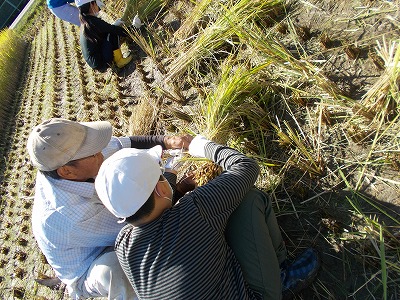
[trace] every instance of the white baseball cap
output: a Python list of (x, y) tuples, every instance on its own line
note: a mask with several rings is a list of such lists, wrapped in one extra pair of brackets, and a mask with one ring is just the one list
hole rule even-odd
[(33, 129), (28, 138), (27, 147), (32, 164), (40, 170), (45, 171), (50, 171), (55, 170), (64, 165), (70, 161), (90, 156), (102, 151), (110, 141), (112, 133), (112, 127), (110, 123), (105, 121), (87, 122), (77, 122), (69, 120), (57, 118), (53, 118), (43, 122)]
[(160, 167), (162, 150), (162, 146), (156, 146), (147, 150), (141, 149), (129, 148), (121, 149), (104, 161), (95, 180), (95, 185), (98, 196), (107, 209), (118, 218), (125, 218), (134, 215), (148, 199), (154, 190), (162, 172)]

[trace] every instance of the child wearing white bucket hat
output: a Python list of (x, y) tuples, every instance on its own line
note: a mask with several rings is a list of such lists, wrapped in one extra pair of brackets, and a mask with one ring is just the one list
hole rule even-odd
[(110, 212), (129, 223), (119, 232), (115, 246), (118, 258), (121, 265), (140, 299), (281, 299), (283, 292), (292, 291), (315, 277), (319, 266), (317, 253), (311, 248), (293, 264), (286, 264), (286, 249), (268, 195), (259, 190), (252, 188), (259, 174), (259, 168), (256, 162), (235, 150), (212, 142), (201, 136), (196, 136), (189, 145), (189, 154), (198, 157), (205, 157), (223, 166), (224, 172), (208, 183), (183, 196), (176, 205), (172, 205), (171, 200), (173, 195), (169, 185), (163, 178), (156, 149), (145, 151), (130, 149), (116, 153), (105, 161), (100, 169), (95, 185), (100, 199)]

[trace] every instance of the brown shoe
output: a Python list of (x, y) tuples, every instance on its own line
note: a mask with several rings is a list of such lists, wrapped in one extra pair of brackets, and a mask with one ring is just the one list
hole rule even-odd
[(40, 284), (48, 287), (53, 290), (59, 289), (63, 283), (62, 282), (58, 277), (49, 277), (44, 275), (43, 278), (36, 278), (35, 281)]

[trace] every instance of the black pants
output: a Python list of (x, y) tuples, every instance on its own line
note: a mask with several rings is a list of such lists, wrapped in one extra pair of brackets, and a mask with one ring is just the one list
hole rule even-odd
[(108, 34), (107, 39), (103, 42), (102, 49), (102, 55), (105, 63), (111, 63), (113, 59), (113, 51), (118, 49), (119, 47), (119, 36), (111, 34)]

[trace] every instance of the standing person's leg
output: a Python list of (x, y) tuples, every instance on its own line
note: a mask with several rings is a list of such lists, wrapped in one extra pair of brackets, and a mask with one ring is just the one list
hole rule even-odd
[(130, 283), (120, 265), (117, 257), (111, 246), (110, 249), (99, 256), (92, 264), (88, 271), (84, 284), (84, 288), (87, 292), (86, 297), (108, 297), (108, 299), (129, 300), (133, 300), (137, 299), (136, 295)]
[(275, 217), (271, 202), (267, 194), (256, 189), (251, 189), (245, 196), (242, 202), (229, 219), (225, 233), (226, 238), (241, 266), (245, 278), (250, 287), (256, 291), (262, 293), (264, 299), (281, 299), (281, 290), (280, 265), (286, 258), (286, 248), (281, 235), (280, 230)]
[(79, 11), (77, 7), (70, 4), (66, 4), (59, 7), (53, 8), (49, 8), (50, 11), (57, 17), (63, 20), (75, 25), (80, 26), (79, 13)]

